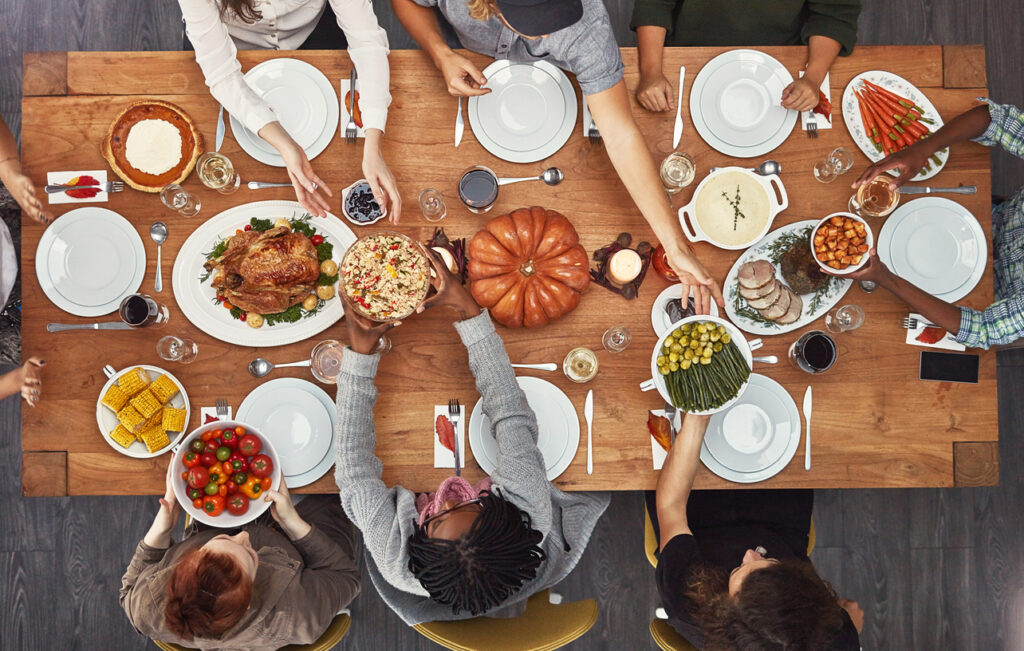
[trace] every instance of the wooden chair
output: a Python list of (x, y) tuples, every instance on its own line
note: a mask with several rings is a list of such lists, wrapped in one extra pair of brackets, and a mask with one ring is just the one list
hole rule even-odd
[[(696, 651), (694, 647), (668, 623), (666, 619), (655, 617), (650, 624), (650, 635), (659, 648), (665, 651)], [(646, 555), (652, 567), (657, 567), (657, 558), (654, 554), (659, 546), (647, 508), (645, 503), (644, 513), (645, 523), (644, 546)], [(812, 516), (809, 531), (807, 553), (809, 557), (814, 548), (816, 540), (816, 532)]]
[(560, 648), (585, 634), (596, 622), (598, 614), (598, 605), (592, 598), (569, 603), (552, 603), (550, 590), (543, 590), (529, 598), (525, 612), (517, 618), (503, 619), (484, 617), (455, 621), (432, 622), (413, 626), (417, 631), (428, 639), (448, 649), (459, 651), (550, 651)]
[[(333, 648), (344, 638), (351, 626), (351, 618), (349, 612), (345, 611), (336, 616), (327, 629), (319, 638), (310, 644), (298, 645), (290, 645), (282, 647), (282, 651), (326, 651)], [(166, 651), (190, 651), (190, 647), (185, 647), (174, 643), (170, 643), (153, 640), (157, 647)]]

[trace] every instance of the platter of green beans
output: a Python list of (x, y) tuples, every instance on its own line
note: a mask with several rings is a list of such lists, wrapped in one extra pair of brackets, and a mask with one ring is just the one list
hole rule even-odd
[(747, 382), (751, 371), (750, 362), (737, 345), (727, 327), (722, 322), (698, 320), (685, 321), (663, 335), (655, 352), (654, 366), (664, 382), (670, 402), (687, 413), (702, 413), (717, 410), (738, 396)]

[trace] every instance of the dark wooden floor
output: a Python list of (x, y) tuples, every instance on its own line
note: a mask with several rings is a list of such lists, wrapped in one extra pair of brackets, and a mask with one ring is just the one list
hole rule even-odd
[[(1024, 405), (1019, 398), (1024, 387), (1024, 350), (1000, 353), (999, 375), (1002, 484), (990, 489), (820, 491), (815, 509), (818, 543), (812, 559), (843, 595), (858, 600), (866, 612), (864, 649), (965, 650), (1024, 650), (1024, 493)], [(0, 402), (0, 649), (146, 649), (147, 642), (135, 635), (118, 608), (116, 597), (122, 570), (153, 515), (155, 500), (143, 498), (20, 498), (20, 404), (13, 398)], [(180, 46), (180, 16), (175, 0), (0, 0), (0, 112), (17, 133), (20, 118), (21, 53), (32, 50), (121, 50), (176, 49)], [(642, 553), (642, 499), (637, 493), (617, 493), (578, 568), (558, 589), (569, 600), (594, 596), (601, 605), (601, 616), (593, 631), (569, 648), (583, 650), (654, 649), (646, 629), (656, 603), (651, 570)], [(867, 2), (860, 23), (860, 43), (986, 43), (989, 84), (994, 99), (1024, 105), (1020, 58), (1024, 4), (1019, 0), (900, 0), (896, 2)], [(339, 648), (365, 650), (437, 649), (406, 627), (381, 602), (366, 579), (364, 593), (353, 603), (354, 626)], [(1005, 194), (1024, 184), (1024, 161), (995, 153), (993, 188)], [(633, 44), (627, 25), (631, 0), (607, 0), (621, 44)], [(397, 27), (386, 1), (374, 0), (382, 23), (388, 27), (393, 48), (410, 47), (409, 38)], [(58, 389), (56, 378), (46, 378), (50, 392)]]

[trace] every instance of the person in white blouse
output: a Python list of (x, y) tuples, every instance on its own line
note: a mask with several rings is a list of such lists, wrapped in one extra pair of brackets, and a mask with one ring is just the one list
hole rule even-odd
[[(281, 154), (300, 204), (316, 216), (324, 216), (329, 207), (325, 196), (333, 195), (328, 186), (314, 171), (305, 153), (280, 124), (272, 107), (247, 85), (236, 57), (238, 49), (298, 49), (313, 31), (325, 9), (327, 0), (178, 0), (186, 26), (186, 32), (213, 96), (253, 133), (257, 133)], [(387, 207), (392, 221), (397, 223), (401, 210), (401, 201), (395, 179), (381, 154), (381, 142), (390, 102), (387, 35), (377, 22), (370, 0), (330, 0), (331, 7), (348, 42), (348, 50), (361, 82), (360, 104), (365, 134), (362, 169), (379, 204)]]

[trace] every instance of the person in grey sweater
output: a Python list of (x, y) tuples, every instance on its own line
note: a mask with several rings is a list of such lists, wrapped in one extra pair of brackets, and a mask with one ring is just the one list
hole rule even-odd
[(607, 493), (563, 493), (547, 481), (544, 461), (537, 447), (537, 420), (518, 384), (504, 347), (486, 311), (481, 311), (460, 281), (433, 257), (438, 293), (422, 307), (444, 306), (461, 319), (453, 324), (468, 351), (469, 360), (498, 449), (497, 466), (491, 477), (474, 487), (456, 476), (444, 481), (435, 494), (418, 496), (401, 486), (387, 487), (381, 479), (381, 462), (375, 455), (376, 440), (373, 413), (377, 391), (374, 383), (379, 357), (372, 352), (381, 334), (398, 323), (373, 324), (350, 310), (345, 311), (350, 337), (337, 381), (338, 428), (335, 475), (344, 511), (363, 534), (369, 575), (382, 598), (408, 624), (464, 619), (480, 615), (512, 617), (522, 613), (528, 597), (563, 580), (580, 560), (595, 525), (611, 500)]

